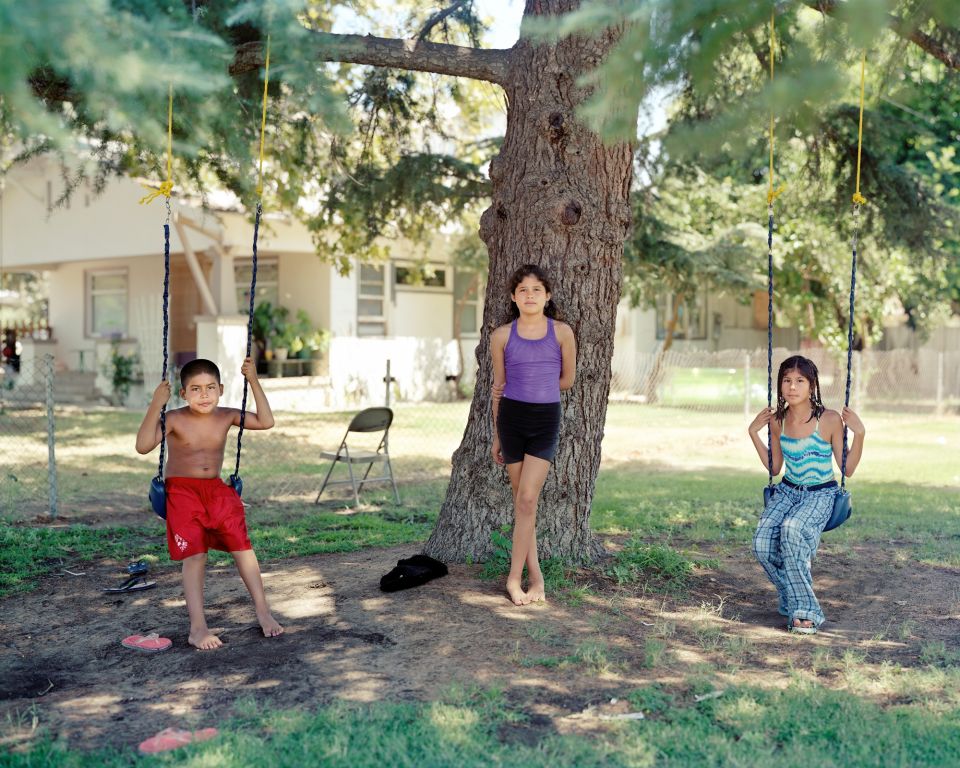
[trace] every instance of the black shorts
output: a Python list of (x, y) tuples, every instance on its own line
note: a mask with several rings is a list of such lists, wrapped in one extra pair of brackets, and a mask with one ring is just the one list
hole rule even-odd
[(509, 464), (521, 462), (525, 454), (549, 461), (553, 460), (557, 449), (561, 417), (560, 403), (531, 403), (502, 398), (499, 405), (497, 427), (502, 453), (505, 463)]

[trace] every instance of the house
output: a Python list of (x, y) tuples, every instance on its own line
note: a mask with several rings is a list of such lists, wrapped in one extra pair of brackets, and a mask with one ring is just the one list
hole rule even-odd
[[(162, 197), (148, 205), (139, 205), (145, 188), (129, 179), (114, 179), (99, 196), (82, 185), (62, 207), (55, 206), (61, 187), (58, 163), (41, 156), (7, 174), (0, 199), (0, 252), (4, 271), (45, 271), (48, 285), (50, 339), (24, 339), (24, 360), (47, 353), (54, 355), (62, 378), (80, 378), (105, 393), (111, 389), (105, 371), (114, 348), (139, 355), (148, 393), (162, 370), (163, 225), (166, 215)], [(300, 222), (266, 212), (260, 225), (256, 300), (287, 308), (293, 317), (302, 310), (314, 326), (332, 332), (325, 376), (313, 377), (309, 389), (327, 405), (344, 405), (345, 392), (358, 401), (379, 398), (388, 358), (397, 396), (414, 398), (450, 396), (450, 377), (458, 376), (461, 358), (470, 362), (480, 331), (483, 289), (475, 274), (459, 272), (448, 262), (449, 240), (438, 236), (425, 253), (408, 242), (389, 243), (390, 260), (381, 264), (358, 264), (345, 276), (318, 257), (309, 232)], [(204, 209), (188, 200), (172, 198), (170, 218), (169, 363), (175, 366), (198, 355), (219, 361), (224, 368), (238, 370), (245, 353), (254, 223), (243, 212), (225, 207)], [(302, 390), (293, 395), (290, 381), (277, 384), (276, 407), (307, 406)], [(243, 383), (239, 376), (226, 376), (226, 403), (238, 403)], [(300, 372), (295, 362), (271, 366), (277, 374)], [(459, 346), (454, 340), (454, 312), (459, 315)], [(465, 383), (471, 381), (474, 367), (468, 363), (463, 370)]]
[[(297, 220), (267, 212), (260, 227), (256, 300), (307, 314), (310, 323), (333, 334), (325, 365), (315, 376), (299, 362), (271, 364), (265, 386), (277, 410), (351, 406), (384, 400), (384, 377), (390, 360), (393, 399), (445, 399), (453, 396), (454, 377), (469, 387), (475, 374), (474, 353), (482, 321), (483, 276), (455, 269), (449, 259), (450, 241), (439, 235), (425, 251), (403, 241), (386, 243), (390, 260), (377, 264), (355, 264), (346, 276), (318, 257), (310, 234)], [(23, 340), (23, 363), (49, 352), (56, 359), (59, 386), (73, 385), (85, 397), (112, 391), (108, 372), (112, 353), (139, 355), (144, 382), (130, 403), (144, 403), (162, 371), (163, 224), (166, 216), (162, 199), (140, 206), (145, 189), (131, 179), (114, 179), (100, 196), (81, 186), (64, 206), (55, 205), (62, 186), (59, 164), (50, 157), (39, 157), (10, 171), (0, 182), (0, 270), (47, 273), (50, 333)], [(245, 352), (254, 223), (231, 202), (204, 208), (193, 200), (171, 199), (169, 360), (174, 367), (197, 355), (217, 360), (226, 371), (238, 371)], [(678, 309), (672, 351), (676, 365), (684, 366), (683, 354), (715, 352), (718, 366), (728, 367), (729, 350), (749, 351), (766, 349), (767, 293), (758, 291), (748, 303), (704, 289)], [(666, 295), (655, 309), (632, 308), (624, 301), (617, 312), (612, 391), (629, 395), (641, 392), (664, 341), (666, 320), (674, 311)], [(948, 351), (960, 348), (960, 329), (955, 325), (937, 331), (925, 346)], [(796, 328), (775, 328), (774, 347), (796, 350), (806, 345)], [(239, 404), (243, 384), (239, 376), (226, 375), (226, 404)], [(900, 346), (916, 346), (901, 327), (890, 329)], [(32, 375), (27, 363), (20, 376)]]

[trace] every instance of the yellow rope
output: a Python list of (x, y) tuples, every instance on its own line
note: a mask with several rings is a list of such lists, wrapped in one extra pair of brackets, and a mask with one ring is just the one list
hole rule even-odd
[(159, 188), (155, 188), (148, 184), (141, 184), (149, 193), (139, 200), (139, 204), (148, 204), (160, 197), (166, 197), (168, 200), (172, 194), (173, 187), (172, 172), (172, 110), (173, 102), (172, 83), (168, 89), (168, 119), (167, 142), (167, 160), (166, 164), (167, 174), (167, 179), (160, 184)]
[(259, 163), (258, 182), (257, 191), (258, 197), (262, 196), (263, 187), (262, 183), (263, 175), (264, 145), (265, 126), (266, 120), (269, 76), (270, 56), (270, 37), (268, 34), (265, 61), (264, 89), (263, 96), (260, 138)]
[(859, 116), (858, 141), (857, 158), (856, 183), (856, 190), (853, 196), (852, 200), (855, 205), (863, 205), (868, 201), (860, 194), (861, 161), (863, 126), (865, 83), (865, 73), (866, 51), (864, 51), (861, 66), (861, 74)]
[[(769, 186), (767, 198), (768, 206), (773, 204), (774, 200), (784, 191), (786, 185), (782, 185), (777, 189), (774, 188), (774, 129), (775, 121), (773, 111), (771, 108), (769, 124)], [(775, 11), (772, 11), (770, 25), (770, 81), (773, 82), (774, 76), (775, 44)]]

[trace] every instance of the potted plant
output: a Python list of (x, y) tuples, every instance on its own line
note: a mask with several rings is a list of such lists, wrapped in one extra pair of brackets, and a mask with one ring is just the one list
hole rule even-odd
[(324, 375), (324, 354), (329, 344), (330, 336), (330, 332), (324, 329), (315, 329), (305, 338), (305, 346), (308, 351), (310, 359), (310, 375), (315, 376)]
[(296, 336), (289, 324), (284, 321), (280, 320), (275, 322), (274, 329), (270, 337), (270, 346), (273, 351), (275, 360), (279, 361), (283, 361), (287, 360), (293, 343)]

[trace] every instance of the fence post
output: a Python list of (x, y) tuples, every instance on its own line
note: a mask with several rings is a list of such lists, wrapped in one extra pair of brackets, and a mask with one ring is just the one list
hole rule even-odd
[(385, 403), (386, 407), (390, 407), (392, 377), (391, 376), (391, 360), (387, 358), (386, 365), (386, 374), (384, 378), (385, 386)]
[(45, 396), (47, 421), (48, 469), (49, 513), (51, 518), (57, 517), (57, 499), (58, 495), (55, 453), (54, 397), (54, 355), (45, 354), (44, 361)]
[(942, 415), (944, 408), (944, 351), (938, 352), (937, 369), (936, 400), (936, 411), (937, 415)]
[(751, 368), (750, 353), (746, 351), (744, 358), (744, 416), (745, 420), (749, 421), (751, 412), (750, 404), (751, 374)]

